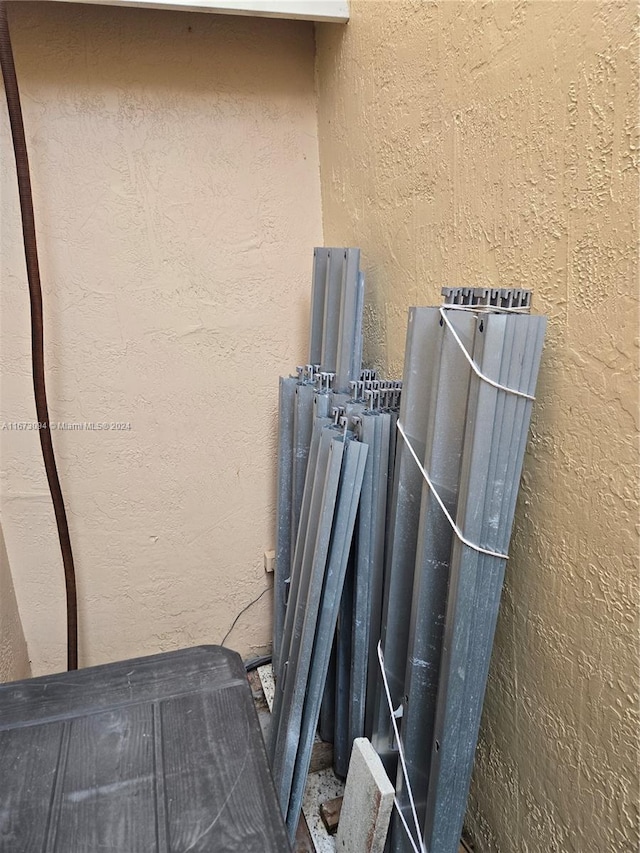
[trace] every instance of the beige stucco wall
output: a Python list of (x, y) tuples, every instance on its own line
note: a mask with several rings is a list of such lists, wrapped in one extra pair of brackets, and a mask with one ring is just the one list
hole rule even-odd
[(637, 468), (638, 390), (637, 379), (638, 283), (636, 274), (638, 179), (636, 4), (552, 2), (440, 3), (351, 1), (351, 21), (343, 32), (325, 25), (317, 28), (320, 157), (326, 243), (361, 245), (368, 276), (368, 359), (396, 374), (401, 369), (408, 305), (438, 302), (441, 285), (523, 286), (533, 289), (535, 306), (550, 322), (492, 665), (467, 824), (479, 851), (509, 853), (621, 853), (638, 849), (637, 679)]
[(1, 526), (0, 527), (0, 683), (28, 677), (31, 673), (25, 639), (15, 596), (13, 583)]
[[(30, 152), (42, 266), (51, 418), (63, 422), (130, 422), (131, 430), (57, 432), (54, 437), (77, 565), (80, 611), (80, 663), (85, 665), (222, 639), (237, 613), (272, 582), (263, 567), (263, 550), (273, 546), (277, 377), (304, 358), (313, 245), (322, 241), (314, 75), (314, 36), (312, 23), (61, 4), (23, 3), (9, 9)], [(65, 621), (61, 562), (36, 432), (0, 431), (2, 507), (5, 536), (34, 674), (65, 668)], [(32, 421), (28, 301), (6, 111), (0, 108), (2, 176), (1, 422)], [(238, 623), (227, 643), (248, 656), (270, 644), (271, 597), (268, 593)]]

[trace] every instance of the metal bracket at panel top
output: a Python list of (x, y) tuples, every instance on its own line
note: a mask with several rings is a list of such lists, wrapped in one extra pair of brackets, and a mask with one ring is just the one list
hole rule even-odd
[(530, 310), (532, 299), (532, 291), (518, 288), (490, 288), (442, 287), (441, 294), (445, 297), (444, 301), (445, 305), (454, 305), (474, 307), (483, 307), (501, 309), (517, 309), (523, 312)]

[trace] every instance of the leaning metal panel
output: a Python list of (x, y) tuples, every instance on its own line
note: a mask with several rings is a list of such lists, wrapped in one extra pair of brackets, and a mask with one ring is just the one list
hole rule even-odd
[(353, 352), (350, 373), (352, 381), (358, 380), (362, 369), (363, 349), (363, 318), (364, 306), (365, 276), (363, 272), (359, 271), (358, 275), (357, 290), (355, 341)]
[[(395, 709), (402, 703), (412, 597), (417, 535), (423, 479), (402, 439), (398, 436), (396, 446), (393, 489), (388, 517), (388, 533), (381, 636), (390, 691)], [(434, 364), (440, 330), (440, 316), (437, 308), (411, 308), (409, 312), (400, 414), (400, 419), (413, 446), (420, 458), (424, 458), (425, 444)], [(391, 778), (395, 778), (397, 753), (393, 743), (389, 714), (380, 679), (377, 679), (372, 736), (372, 742)]]
[[(428, 849), (454, 853), (462, 826), (468, 793), (506, 560), (477, 552), (465, 546), (456, 538), (452, 550), (450, 585), (435, 726), (435, 740), (439, 745), (432, 755), (424, 836)], [(483, 382), (477, 394), (476, 420), (472, 442), (466, 445), (457, 522), (468, 538), (492, 550), (505, 553), (508, 549), (532, 406), (531, 401), (493, 388)], [(487, 335), (497, 326), (504, 325), (505, 347), (510, 349), (510, 357), (501, 360), (498, 376), (500, 383), (532, 395), (535, 389), (546, 324), (545, 317), (485, 315)], [(482, 514), (477, 511), (478, 501), (483, 508)]]
[(330, 248), (328, 252), (326, 278), (324, 311), (321, 370), (335, 373), (337, 362), (342, 294), (343, 272), (346, 259), (347, 250), (343, 248)]
[(279, 674), (279, 655), (282, 639), (286, 603), (285, 599), (286, 581), (290, 577), (291, 557), (292, 457), (293, 431), (295, 396), (297, 380), (291, 377), (280, 377), (279, 393), (278, 444), (276, 518), (276, 552), (274, 576), (274, 605), (272, 655), (274, 673)]
[(326, 284), (327, 264), (329, 248), (317, 247), (314, 252), (312, 280), (311, 315), (309, 353), (309, 364), (320, 364), (322, 357), (322, 348)]
[(321, 438), (303, 560), (295, 597), (291, 600), (287, 609), (285, 631), (290, 623), (291, 629), (288, 656), (284, 664), (284, 675), (276, 689), (270, 735), (272, 770), (281, 810), (286, 817), (298, 745), (306, 683), (310, 668), (317, 620), (336, 504), (344, 445), (342, 436), (337, 436), (333, 428), (327, 427)]
[(327, 465), (330, 436), (324, 434), (322, 419), (317, 419), (313, 431), (309, 454), (309, 462), (301, 510), (299, 527), (292, 559), (291, 570), (286, 597), (288, 602), (285, 614), (281, 647), (279, 656), (280, 666), (280, 676), (284, 675), (284, 668), (290, 653), (294, 620), (295, 606), (290, 606), (291, 601), (295, 603), (299, 594), (304, 558), (308, 552), (307, 535), (309, 530), (317, 530), (320, 502), (317, 490), (317, 480), (325, 475)]
[[(406, 671), (401, 735), (418, 818), (423, 825), (426, 806), (426, 792), (430, 763), (445, 610), (449, 577), (449, 563), (453, 533), (450, 525), (427, 485), (423, 482)], [(440, 350), (436, 357), (437, 375), (431, 399), (424, 465), (450, 513), (455, 516), (465, 431), (465, 420), (471, 373), (471, 368), (449, 330), (443, 325), (439, 329)], [(482, 319), (467, 312), (451, 311), (449, 319), (467, 350), (481, 364), (484, 335), (475, 333)], [(402, 773), (398, 772), (398, 798), (401, 808), (408, 810), (409, 803)], [(404, 850), (409, 842), (400, 825), (392, 834), (401, 842), (394, 849)]]
[(304, 488), (313, 423), (313, 411), (315, 391), (315, 384), (310, 382), (302, 382), (297, 385), (294, 412), (293, 445), (292, 476), (291, 538), (291, 549), (294, 550), (297, 535)]
[(388, 413), (366, 410), (358, 418), (357, 433), (370, 448), (362, 491), (357, 532), (354, 599), (349, 720), (350, 745), (356, 737), (370, 736), (371, 720), (373, 713), (373, 696), (377, 679), (377, 658), (375, 650), (380, 637), (384, 564), (384, 541), (389, 463), (390, 417)]
[(348, 248), (345, 253), (342, 282), (338, 340), (337, 339), (335, 389), (339, 392), (349, 392), (349, 382), (359, 377), (361, 364), (353, 364), (354, 354), (358, 347), (358, 329), (362, 327), (362, 318), (358, 319), (358, 308), (363, 306), (359, 296), (359, 270), (360, 250), (355, 248)]
[(319, 737), (326, 742), (333, 743), (334, 739), (335, 725), (336, 681), (336, 657), (337, 653), (336, 640), (334, 636), (328, 670), (325, 683), (321, 706), (318, 728)]
[[(474, 514), (462, 529), (469, 538), (484, 545), (483, 530), (486, 525), (486, 497), (498, 454), (499, 442), (500, 420), (499, 405), (503, 398), (495, 389), (474, 377), (470, 399), (468, 424), (469, 436), (461, 478), (460, 513), (466, 504), (474, 506)], [(486, 351), (489, 355), (489, 360), (485, 359), (482, 370), (488, 375), (503, 378), (503, 368), (511, 363), (513, 336), (506, 338), (506, 318), (502, 317), (497, 323), (492, 324), (490, 331), (485, 335), (487, 342)], [(448, 689), (448, 668), (443, 664), (441, 682), (439, 686), (439, 702)], [(453, 552), (452, 579), (457, 577), (456, 556), (460, 542), (455, 541)], [(478, 456), (474, 463), (472, 449), (478, 448)], [(425, 834), (431, 834), (428, 816)], [(442, 738), (436, 738), (438, 745), (438, 755), (442, 744)], [(478, 554), (471, 551), (469, 555), (474, 562)], [(490, 357), (494, 352), (492, 364)], [(477, 473), (473, 479), (474, 468)], [(484, 442), (480, 447), (478, 441)]]
[(355, 572), (354, 548), (352, 548), (348, 558), (347, 567), (340, 604), (336, 634), (336, 657), (335, 700), (333, 750), (333, 770), (340, 778), (346, 778), (350, 756), (349, 723), (349, 710), (351, 690), (351, 646), (353, 627), (354, 576)]
[[(351, 652), (351, 628), (355, 554), (351, 553), (349, 561), (335, 640), (321, 708), (320, 725), (320, 736), (323, 740), (333, 743), (336, 772), (340, 775), (345, 775), (350, 753), (348, 741), (348, 719), (349, 711)], [(350, 424), (364, 411), (364, 404), (354, 401), (346, 394), (333, 393), (333, 410), (336, 424), (343, 415)]]
[(311, 666), (306, 687), (300, 739), (295, 761), (295, 766), (287, 819), (290, 836), (294, 834), (298, 823), (303, 794), (309, 767), (315, 732), (317, 726), (324, 686), (327, 675), (341, 596), (352, 539), (368, 448), (364, 443), (348, 441), (345, 449), (330, 549), (327, 565)]
[(375, 535), (371, 571), (370, 622), (368, 634), (367, 679), (367, 686), (365, 710), (365, 736), (370, 739), (372, 735), (375, 710), (375, 692), (379, 676), (377, 649), (381, 634), (384, 581), (384, 565), (386, 534), (385, 525), (387, 513), (388, 483), (391, 436), (395, 436), (395, 432), (391, 432), (392, 415), (388, 412), (381, 412), (377, 423), (378, 439), (381, 449), (379, 454), (380, 464), (378, 475), (378, 486), (374, 496), (374, 511)]
[[(286, 580), (285, 605), (289, 597), (289, 590), (296, 587), (301, 569), (309, 524), (309, 519), (320, 446), (320, 442), (324, 428), (333, 424), (332, 418), (319, 415), (326, 407), (326, 401), (323, 395), (316, 394), (313, 407), (314, 413), (312, 432), (308, 455), (306, 476), (297, 532), (291, 560), (291, 568), (290, 577)], [(285, 611), (285, 625), (286, 623), (286, 609)]]

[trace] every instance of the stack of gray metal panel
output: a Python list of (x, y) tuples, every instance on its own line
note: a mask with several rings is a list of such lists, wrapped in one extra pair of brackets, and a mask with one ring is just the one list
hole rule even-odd
[(428, 850), (432, 853), (456, 853), (464, 816), (504, 572), (546, 324), (545, 318), (530, 316), (531, 293), (522, 289), (444, 288), (444, 306), (410, 309), (402, 383), (380, 380), (374, 371), (361, 371), (363, 284), (357, 249), (315, 249), (309, 363), (280, 383), (274, 667), (276, 691), (268, 749), (280, 804), (292, 837), (297, 825), (315, 731), (334, 743), (334, 770), (345, 777), (354, 738), (369, 736), (391, 778), (396, 780), (396, 809), (389, 847), (394, 853)]
[(298, 376), (280, 377), (279, 405), (278, 470), (276, 510), (276, 547), (273, 640), (273, 664), (276, 677), (280, 674), (281, 652), (286, 606), (298, 531), (314, 421), (329, 414), (336, 394), (348, 396), (351, 383), (360, 380), (362, 352), (362, 318), (364, 294), (364, 275), (359, 268), (360, 250), (353, 248), (316, 248), (314, 252), (309, 363), (296, 369)]
[(412, 309), (410, 313), (403, 392), (387, 551), (382, 640), (386, 680), (399, 727), (409, 786), (402, 767), (397, 764), (398, 748), (391, 731), (390, 712), (382, 683), (378, 683), (373, 741), (396, 785), (399, 810), (392, 823), (391, 849), (395, 851), (428, 850), (434, 853), (456, 853), (464, 817), (501, 590), (546, 322), (545, 318), (529, 316), (530, 292), (459, 289), (444, 291), (447, 304), (441, 309)]
[(483, 372), (519, 394), (498, 389), (472, 374), (466, 424), (470, 436), (463, 449), (456, 523), (468, 539), (484, 547), (484, 552), (469, 547), (455, 536), (450, 559), (450, 577), (446, 608), (438, 693), (435, 712), (432, 756), (429, 771), (424, 839), (429, 850), (454, 851), (462, 828), (482, 710), (505, 567), (513, 521), (547, 319), (541, 317), (489, 314), (484, 319), (485, 352)]
[(273, 654), (276, 688), (268, 750), (280, 805), (292, 836), (295, 832), (325, 685), (365, 469), (368, 445), (353, 433), (363, 406), (349, 394), (371, 378), (361, 371), (364, 274), (359, 270), (359, 249), (333, 248), (314, 251), (309, 363), (297, 369), (297, 376), (280, 379), (279, 414), (276, 560)]
[(370, 735), (373, 727), (373, 707), (378, 669), (376, 650), (381, 631), (384, 576), (384, 553), (389, 484), (389, 471), (392, 466), (395, 428), (401, 394), (401, 382), (380, 380), (371, 372), (352, 388), (353, 399), (344, 406), (345, 413), (354, 421), (355, 433), (369, 448), (352, 551), (341, 606), (336, 640), (335, 683), (328, 679), (324, 708), (333, 702), (333, 711), (329, 725), (324, 720), (320, 735), (334, 743), (334, 770), (342, 777), (346, 776), (353, 739)]
[[(326, 680), (339, 611), (342, 616), (347, 601), (350, 618), (352, 597), (342, 593), (349, 562), (354, 570), (353, 554), (358, 542), (372, 539), (375, 517), (380, 517), (380, 534), (384, 534), (389, 437), (391, 412), (372, 408), (381, 395), (377, 392), (366, 405), (355, 398), (333, 409), (333, 418), (316, 417), (313, 426), (297, 539), (292, 563), (289, 598), (286, 610), (280, 657), (281, 665), (276, 687), (269, 751), (280, 803), (291, 831), (295, 831)], [(338, 672), (342, 679), (336, 693), (344, 699), (344, 705), (335, 706), (336, 732), (340, 734), (345, 772), (351, 747), (350, 718), (355, 688), (352, 649), (361, 634), (365, 639), (360, 666), (363, 678), (358, 679), (363, 713), (366, 699), (366, 677), (373, 662), (377, 637), (373, 615), (376, 600), (381, 611), (382, 575), (376, 584), (374, 577), (360, 578), (358, 586), (365, 591), (355, 601), (353, 622), (339, 634), (338, 641), (346, 640), (346, 654), (339, 659)], [(383, 388), (383, 402), (392, 403), (399, 398), (400, 388), (397, 384)], [(361, 503), (361, 490), (368, 477), (367, 494)], [(354, 537), (357, 511), (359, 529)], [(341, 469), (340, 459), (343, 451), (345, 459)], [(378, 560), (382, 569), (382, 552)]]
[(305, 483), (304, 507), (295, 555), (281, 651), (282, 670), (276, 686), (268, 748), (278, 798), (291, 835), (295, 834), (310, 758), (313, 739), (317, 723), (355, 520), (368, 447), (356, 440), (344, 421), (339, 427), (331, 425), (319, 428), (317, 454)]

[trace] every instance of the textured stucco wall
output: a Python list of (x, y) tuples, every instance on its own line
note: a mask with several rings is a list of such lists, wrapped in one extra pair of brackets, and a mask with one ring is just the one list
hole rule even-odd
[(0, 682), (5, 682), (27, 677), (31, 674), (25, 639), (16, 600), (12, 578), (1, 527), (0, 528)]
[(638, 850), (637, 679), (637, 467), (638, 395), (637, 375), (638, 285), (636, 272), (639, 145), (637, 125), (636, 4), (559, 2), (352, 2), (350, 22), (344, 31), (320, 25), (316, 32), (320, 155), (326, 243), (361, 245), (368, 274), (368, 360), (396, 372), (401, 368), (407, 305), (438, 302), (441, 285), (525, 286), (534, 289), (536, 310), (549, 315), (550, 323), (497, 635), (467, 824), (479, 851), (509, 853), (614, 853)]
[[(304, 358), (313, 245), (322, 240), (314, 74), (314, 35), (311, 23), (142, 10), (24, 3), (10, 6), (10, 20), (30, 151), (42, 265), (51, 418), (63, 422), (130, 422), (132, 430), (57, 432), (54, 441), (67, 505), (78, 573), (81, 666), (221, 639), (238, 612), (272, 582), (263, 570), (263, 550), (273, 546), (273, 504), (277, 376)], [(26, 637), (35, 673), (64, 668), (65, 621), (61, 562), (37, 437), (34, 432), (0, 431), (3, 525)], [(3, 422), (32, 420), (28, 303), (8, 124), (4, 107), (0, 110), (2, 175), (2, 275), (1, 417)], [(270, 644), (270, 592), (239, 621), (227, 643), (247, 656)]]

